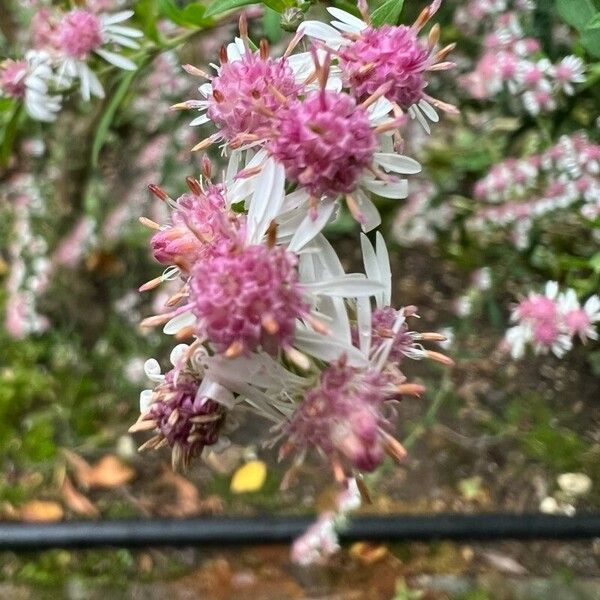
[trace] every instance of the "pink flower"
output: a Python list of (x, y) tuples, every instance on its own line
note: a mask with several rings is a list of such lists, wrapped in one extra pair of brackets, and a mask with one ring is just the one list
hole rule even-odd
[(319, 198), (324, 195), (332, 197), (354, 191), (365, 168), (371, 165), (376, 146), (376, 140), (366, 111), (356, 105), (355, 100), (349, 95), (332, 91), (320, 90), (309, 93), (305, 100), (289, 103), (280, 111), (278, 131), (269, 147), (270, 154), (284, 165), (288, 178), (305, 186), (314, 197)]
[(224, 238), (228, 238), (231, 234), (229, 223), (229, 218), (222, 187), (215, 185), (211, 185), (205, 190), (196, 189), (198, 193), (183, 194), (175, 203), (175, 209), (172, 214), (172, 225), (163, 228), (153, 235), (151, 242), (154, 258), (159, 262), (166, 265), (177, 265), (183, 273), (189, 273), (195, 263), (215, 251)]
[(309, 307), (305, 301), (298, 280), (296, 255), (281, 247), (270, 247), (263, 245), (253, 245), (218, 254), (208, 259), (196, 263), (189, 283), (191, 308), (198, 321), (198, 334), (201, 339), (206, 339), (219, 351), (233, 355), (254, 351), (259, 345), (272, 354), (280, 347), (289, 346), (293, 340), (296, 319), (307, 314)]
[(59, 23), (56, 35), (59, 48), (67, 55), (80, 60), (84, 60), (88, 58), (91, 53), (96, 50), (103, 44), (102, 29), (100, 20), (98, 16), (91, 12), (83, 9), (75, 9), (65, 15)]
[(521, 301), (515, 310), (516, 316), (521, 320), (541, 321), (544, 322), (556, 320), (558, 313), (558, 307), (555, 299), (542, 295), (532, 293), (529, 297)]
[(143, 446), (147, 449), (166, 444), (171, 448), (174, 469), (182, 465), (185, 469), (192, 458), (200, 455), (205, 447), (215, 445), (219, 439), (219, 434), (225, 419), (225, 409), (214, 400), (198, 394), (201, 379), (186, 369), (174, 368), (163, 377), (161, 383), (151, 392), (149, 405), (136, 424), (130, 430), (135, 431), (157, 429), (157, 434)]
[(361, 470), (372, 471), (383, 461), (385, 450), (385, 437), (382, 433), (388, 423), (382, 414), (384, 403), (390, 397), (389, 380), (387, 376), (375, 370), (362, 371), (349, 367), (343, 357), (322, 371), (319, 383), (316, 387), (306, 393), (304, 399), (294, 414), (286, 429), (290, 445), (304, 449), (317, 448), (329, 457), (344, 456), (351, 465)]
[(356, 40), (340, 49), (339, 54), (340, 65), (346, 84), (351, 88), (358, 99), (363, 100), (372, 94), (385, 84), (391, 85), (386, 97), (405, 109), (417, 103), (423, 96), (426, 85), (425, 71), (431, 63), (431, 51), (424, 43), (420, 41), (415, 30), (409, 27), (385, 25), (379, 28), (368, 27), (362, 31)]
[(1, 64), (0, 77), (0, 89), (8, 96), (18, 98), (25, 98), (26, 86), (25, 80), (28, 73), (28, 63), (24, 60), (16, 61), (8, 59)]
[(415, 341), (419, 336), (413, 332), (410, 332), (405, 321), (398, 332), (394, 334), (392, 330), (398, 317), (398, 311), (392, 307), (388, 306), (382, 308), (378, 308), (373, 312), (372, 319), (372, 344), (374, 349), (378, 348), (383, 342), (393, 337), (393, 344), (389, 354), (389, 362), (399, 364), (405, 357), (416, 358), (422, 358), (424, 354), (423, 350), (419, 348)]
[(219, 129), (225, 140), (232, 142), (243, 134), (255, 134), (260, 136), (262, 131), (268, 130), (274, 116), (282, 107), (282, 98), (295, 99), (301, 87), (295, 81), (294, 74), (285, 58), (277, 59), (265, 58), (258, 54), (247, 51), (238, 60), (222, 63), (218, 75), (211, 80), (211, 92), (207, 100), (207, 115)]

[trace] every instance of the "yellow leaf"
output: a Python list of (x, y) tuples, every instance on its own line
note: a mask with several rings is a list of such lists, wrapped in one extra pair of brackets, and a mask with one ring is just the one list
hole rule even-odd
[(261, 489), (266, 479), (267, 472), (267, 468), (264, 462), (258, 460), (254, 460), (249, 462), (237, 469), (232, 478), (230, 487), (232, 492), (238, 494), (257, 491)]
[(19, 508), (19, 516), (23, 521), (32, 522), (52, 522), (61, 520), (64, 514), (61, 505), (53, 501), (35, 500), (31, 500)]

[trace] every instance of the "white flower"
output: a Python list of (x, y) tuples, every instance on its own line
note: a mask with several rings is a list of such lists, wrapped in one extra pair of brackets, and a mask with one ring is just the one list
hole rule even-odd
[(62, 17), (57, 29), (57, 39), (58, 51), (57, 60), (59, 67), (59, 80), (61, 84), (68, 85), (72, 79), (78, 79), (81, 87), (81, 97), (88, 102), (92, 96), (104, 98), (104, 90), (97, 76), (86, 63), (93, 52), (109, 63), (124, 70), (133, 70), (137, 68), (133, 61), (107, 48), (111, 46), (120, 46), (136, 50), (140, 45), (134, 40), (143, 36), (142, 31), (120, 24), (132, 16), (135, 12), (128, 10), (112, 14), (96, 14), (88, 10), (74, 9)]
[(19, 98), (23, 100), (25, 108), (30, 117), (36, 120), (48, 122), (54, 121), (61, 108), (61, 96), (49, 92), (49, 87), (53, 82), (54, 77), (51, 67), (49, 56), (46, 52), (31, 50), (26, 53), (24, 60), (18, 61), (6, 61), (0, 65), (3, 69), (0, 73), (0, 92), (7, 96)]

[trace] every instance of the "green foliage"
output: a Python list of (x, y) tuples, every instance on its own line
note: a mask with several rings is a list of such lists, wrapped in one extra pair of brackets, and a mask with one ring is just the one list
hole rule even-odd
[(404, 0), (387, 0), (372, 12), (371, 17), (374, 26), (380, 26), (384, 24), (390, 24), (394, 25), (397, 24), (403, 9)]
[(97, 167), (100, 152), (105, 141), (110, 127), (120, 106), (124, 100), (131, 85), (140, 70), (126, 72), (122, 77), (120, 81), (109, 101), (97, 127), (93, 142), (91, 160), (93, 168)]
[[(207, 7), (205, 15), (207, 17), (216, 17), (241, 7), (254, 4), (257, 4), (256, 0), (214, 0)], [(287, 8), (293, 6), (294, 2), (291, 0), (265, 0), (264, 5), (270, 9), (279, 13), (280, 13)]]
[(556, 8), (558, 13), (564, 21), (579, 31), (581, 37), (580, 40), (583, 47), (594, 57), (600, 57), (600, 13), (597, 8), (591, 0), (556, 0)]
[(162, 14), (176, 24), (188, 28), (194, 28), (210, 24), (211, 22), (207, 17), (209, 16), (205, 6), (201, 3), (197, 2), (190, 3), (180, 10), (173, 0), (159, 0), (159, 6)]
[(585, 28), (595, 15), (595, 8), (591, 0), (556, 0), (555, 6), (558, 13), (565, 22), (581, 31)]

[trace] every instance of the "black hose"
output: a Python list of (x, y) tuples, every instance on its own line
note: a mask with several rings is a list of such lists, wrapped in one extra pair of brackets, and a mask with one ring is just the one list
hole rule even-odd
[[(54, 548), (77, 549), (106, 547), (189, 546), (232, 546), (289, 543), (303, 532), (314, 520), (309, 517), (258, 516), (254, 517), (229, 517), (174, 520), (140, 520), (76, 521), (48, 524), (0, 523), (0, 550), (25, 551), (37, 551)], [(557, 540), (579, 540), (600, 537), (600, 512), (571, 517), (536, 514), (479, 514), (475, 515), (447, 514), (433, 515), (363, 516), (352, 519), (347, 530), (340, 535), (343, 542), (361, 540), (395, 542), (436, 540), (440, 539), (482, 541), (511, 539), (518, 540), (552, 539)]]

